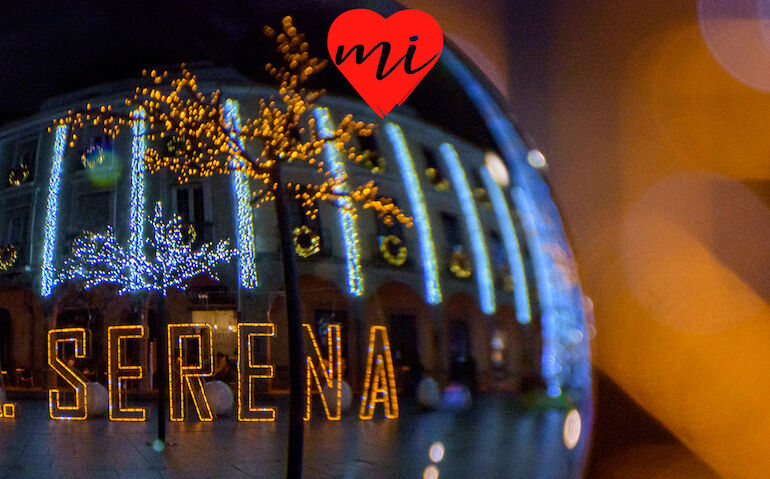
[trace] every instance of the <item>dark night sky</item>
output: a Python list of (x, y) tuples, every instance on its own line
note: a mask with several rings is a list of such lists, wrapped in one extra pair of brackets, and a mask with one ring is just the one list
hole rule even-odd
[[(231, 66), (257, 81), (264, 82), (269, 80), (262, 68), (266, 60), (273, 59), (273, 45), (262, 36), (261, 29), (266, 23), (278, 27), (284, 14), (292, 15), (299, 30), (307, 34), (312, 49), (318, 57), (326, 57), (325, 40), (328, 27), (335, 16), (348, 9), (365, 6), (384, 14), (400, 9), (392, 3), (378, 0), (366, 2), (315, 0), (303, 0), (284, 3), (241, 0), (158, 2), (142, 0), (129, 2), (92, 1), (77, 2), (16, 2), (3, 8), (4, 16), (0, 18), (0, 66), (3, 76), (0, 86), (0, 125), (39, 112), (40, 103), (48, 98), (97, 84), (139, 76), (142, 68), (171, 67), (180, 63), (206, 62), (217, 66)], [(431, 71), (406, 102), (425, 119), (482, 145), (491, 145), (491, 140), (482, 123), (459, 88), (439, 65)], [(335, 68), (329, 66), (316, 78), (317, 85), (346, 96), (357, 96)]]

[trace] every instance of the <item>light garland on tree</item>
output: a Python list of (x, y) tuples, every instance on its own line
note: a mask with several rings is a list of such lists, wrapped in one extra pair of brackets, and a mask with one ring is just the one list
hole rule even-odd
[(380, 236), (378, 239), (379, 249), (384, 259), (390, 264), (394, 266), (402, 266), (405, 262), (408, 255), (408, 251), (406, 246), (400, 238), (394, 235), (389, 235), (385, 236)]
[(303, 258), (307, 258), (318, 253), (320, 250), (320, 238), (318, 234), (313, 231), (306, 225), (304, 225), (295, 228), (293, 232), (294, 244), (297, 255)]
[[(333, 146), (340, 156), (358, 164), (367, 162), (363, 152), (349, 144), (353, 135), (370, 136), (375, 125), (353, 120), (352, 115), (346, 115), (335, 128), (322, 134), (311, 113), (325, 90), (308, 90), (301, 85), (326, 66), (328, 62), (310, 55), (304, 35), (297, 32), (290, 17), (284, 17), (280, 33), (269, 27), (265, 27), (264, 34), (274, 40), (283, 61), (281, 65), (266, 64), (265, 69), (280, 84), (278, 96), (258, 100), (257, 117), (243, 120), (240, 126), (233, 120), (232, 111), (218, 89), (206, 95), (199, 88), (196, 76), (183, 65), (177, 78), (167, 72), (143, 71), (149, 85), (136, 87), (134, 94), (125, 100), (125, 105), (131, 110), (142, 109), (145, 121), (143, 136), (147, 142), (159, 142), (164, 146), (159, 149), (147, 146), (144, 153), (144, 162), (149, 173), (166, 167), (176, 174), (180, 184), (191, 178), (238, 172), (263, 184), (262, 191), (256, 192), (253, 208), (275, 199), (277, 165), (300, 161), (321, 174), (317, 182), (301, 185), (281, 184), (298, 200), (311, 218), (318, 216), (318, 201), (350, 201), (349, 214), (355, 219), (357, 202), (365, 209), (372, 209), (387, 225), (397, 221), (410, 226), (413, 222), (388, 198), (379, 196), (377, 187), (371, 182), (355, 186), (346, 184), (346, 175), (337, 175), (322, 156), (326, 145)], [(123, 128), (134, 123), (132, 116), (111, 105), (93, 106), (89, 103), (82, 111), (69, 111), (65, 117), (55, 120), (53, 128), (69, 127), (68, 144), (74, 147), (78, 131), (87, 127), (101, 126), (105, 134), (115, 138)], [(248, 146), (258, 144), (261, 149), (256, 157), (249, 155)]]
[[(74, 243), (72, 256), (65, 261), (64, 268), (56, 280), (57, 284), (72, 280), (83, 280), (86, 289), (105, 283), (112, 283), (121, 286), (119, 293), (142, 289), (152, 291), (160, 291), (165, 295), (168, 288), (173, 287), (185, 290), (185, 280), (206, 272), (214, 279), (219, 280), (215, 268), (220, 263), (228, 263), (230, 259), (238, 254), (237, 250), (227, 248), (229, 244), (227, 240), (221, 240), (217, 243), (204, 243), (197, 250), (193, 250), (191, 244), (184, 241), (182, 220), (174, 214), (168, 222), (163, 222), (161, 202), (157, 202), (155, 209), (155, 215), (152, 221), (154, 235), (146, 240), (146, 245), (155, 255), (139, 255), (119, 245), (110, 226), (105, 233), (89, 233), (77, 238)], [(129, 264), (134, 266), (133, 274)]]
[(0, 247), (0, 271), (8, 271), (16, 262), (18, 254), (14, 246), (9, 244), (4, 246)]
[[(293, 26), (291, 17), (284, 17), (281, 33), (265, 26), (264, 34), (275, 40), (278, 52), (283, 58), (283, 65), (266, 64), (264, 69), (280, 83), (279, 96), (259, 100), (257, 117), (243, 120), (240, 127), (232, 120), (220, 90), (215, 90), (207, 96), (199, 90), (196, 76), (182, 65), (179, 77), (172, 79), (169, 72), (144, 71), (143, 75), (151, 84), (147, 86), (138, 86), (124, 104), (132, 109), (140, 108), (144, 110), (146, 121), (145, 140), (163, 142), (163, 151), (148, 146), (143, 157), (149, 173), (168, 167), (182, 184), (193, 177), (206, 177), (216, 174), (240, 172), (263, 183), (264, 187), (253, 207), (274, 199), (273, 190), (276, 186), (275, 167), (279, 164), (299, 161), (317, 170), (322, 176), (315, 184), (287, 186), (312, 216), (318, 215), (317, 201), (336, 201), (346, 198), (373, 210), (388, 224), (396, 220), (408, 225), (412, 222), (389, 198), (379, 197), (372, 181), (364, 185), (343, 187), (346, 178), (336, 175), (322, 157), (326, 145), (334, 146), (341, 157), (359, 164), (366, 161), (363, 152), (348, 143), (353, 135), (370, 136), (375, 125), (353, 120), (352, 115), (346, 115), (336, 126), (329, 128), (330, 134), (321, 134), (311, 113), (324, 91), (308, 90), (300, 86), (310, 77), (325, 67), (328, 62), (310, 55), (305, 37)], [(73, 147), (77, 139), (77, 131), (86, 127), (101, 126), (105, 134), (114, 137), (134, 119), (111, 105), (94, 106), (89, 103), (82, 111), (68, 111), (66, 116), (54, 121), (54, 127), (69, 126), (68, 143)], [(246, 149), (249, 142), (261, 144), (261, 152), (253, 159)], [(356, 215), (355, 207), (351, 205), (351, 215)]]

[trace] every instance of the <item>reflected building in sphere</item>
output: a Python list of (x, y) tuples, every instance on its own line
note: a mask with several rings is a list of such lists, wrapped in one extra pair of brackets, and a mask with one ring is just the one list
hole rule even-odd
[[(321, 128), (332, 128), (347, 114), (376, 125), (375, 135), (351, 139), (365, 154), (364, 164), (353, 164), (330, 149), (324, 154), (334, 173), (357, 185), (372, 181), (415, 221), (413, 227), (385, 224), (367, 209), (352, 214), (341, 204), (319, 203), (317, 217), (308, 216), (298, 201), (291, 211), (299, 270), (303, 319), (325, 345), (327, 326), (339, 324), (343, 338), (344, 379), (359, 393), (370, 326), (386, 325), (401, 394), (411, 397), (421, 376), (433, 377), (443, 386), (462, 382), (475, 392), (543, 390), (554, 397), (565, 393), (577, 400), (590, 398), (590, 366), (586, 314), (571, 253), (547, 185), (527, 157), (530, 150), (479, 76), (447, 47), (432, 77), (433, 94), (420, 93), (382, 120), (348, 90), (331, 88), (313, 115)], [(171, 290), (165, 302), (170, 323), (209, 323), (214, 329), (214, 350), (235, 361), (237, 323), (272, 322), (277, 334), (260, 354), (275, 367), (275, 376), (264, 392), (280, 394), (288, 390), (288, 344), (282, 268), (275, 216), (272, 206), (253, 207), (258, 184), (237, 174), (192, 179), (181, 185), (170, 172), (146, 173), (142, 159), (146, 148), (167, 149), (180, 146), (144, 138), (140, 120), (113, 139), (86, 128), (71, 145), (52, 121), (88, 104), (120, 106), (142, 80), (128, 79), (92, 86), (44, 101), (39, 113), (0, 128), (0, 365), (7, 385), (48, 388), (51, 378), (45, 363), (45, 332), (53, 328), (84, 327), (92, 330), (91, 358), (87, 372), (93, 380), (105, 382), (106, 331), (109, 326), (141, 323), (148, 327), (151, 339), (126, 353), (154, 373), (158, 296), (144, 292), (118, 294), (118, 288), (106, 283), (86, 291), (76, 280), (58, 284), (56, 280), (78, 236), (112, 229), (118, 242), (132, 248), (153, 233), (149, 222), (156, 202), (162, 202), (165, 218), (175, 213), (184, 225), (185, 241), (195, 246), (228, 238), (240, 257), (218, 268), (219, 282), (204, 274), (190, 280), (185, 290)], [(192, 67), (202, 91), (221, 90), (227, 117), (235, 123), (257, 116), (257, 100), (277, 93), (275, 88), (242, 70), (204, 65)], [(461, 97), (466, 109), (475, 111), (459, 123), (442, 122), (441, 107), (421, 108), (428, 103), (450, 102)], [(287, 175), (296, 183), (312, 183), (315, 170), (288, 166)], [(140, 392), (154, 389), (152, 373), (132, 386)]]

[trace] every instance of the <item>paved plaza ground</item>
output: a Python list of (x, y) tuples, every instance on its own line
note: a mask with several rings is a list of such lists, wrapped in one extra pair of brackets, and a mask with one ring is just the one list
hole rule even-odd
[[(575, 449), (567, 451), (562, 438), (565, 410), (525, 410), (510, 398), (484, 397), (467, 410), (418, 411), (414, 405), (402, 403), (400, 419), (362, 421), (351, 411), (340, 421), (328, 421), (319, 417), (305, 424), (304, 478), (422, 478), (425, 468), (433, 464), (428, 454), (432, 443), (441, 442), (445, 448), (444, 458), (436, 464), (441, 478), (575, 478), (587, 440), (583, 438)], [(158, 454), (148, 444), (158, 427), (153, 418), (144, 423), (111, 422), (103, 418), (68, 422), (50, 421), (45, 400), (18, 400), (16, 420), (0, 419), (0, 478), (219, 478), (282, 477), (284, 469), (287, 406), (278, 402), (278, 420), (273, 423), (240, 423), (229, 417), (220, 417), (210, 424), (194, 421), (168, 424), (168, 438), (177, 444)]]

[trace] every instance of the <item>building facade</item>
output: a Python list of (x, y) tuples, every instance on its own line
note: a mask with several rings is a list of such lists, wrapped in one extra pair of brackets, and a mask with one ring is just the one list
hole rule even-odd
[[(370, 326), (387, 326), (400, 389), (410, 391), (424, 374), (442, 383), (461, 382), (476, 390), (519, 390), (541, 383), (553, 396), (572, 386), (585, 388), (587, 345), (582, 307), (552, 305), (556, 288), (580, 290), (566, 243), (547, 240), (548, 217), (534, 205), (539, 197), (521, 183), (502, 152), (485, 151), (464, 139), (425, 122), (406, 108), (381, 121), (361, 102), (329, 95), (313, 114), (320, 125), (338, 123), (345, 114), (378, 125), (373, 136), (352, 139), (367, 157), (364, 167), (336, 157), (334, 149), (324, 152), (335, 174), (344, 175), (355, 185), (374, 180), (381, 191), (414, 218), (414, 227), (386, 226), (372, 211), (360, 210), (354, 217), (341, 205), (323, 202), (315, 219), (305, 215), (298, 203), (292, 211), (299, 268), (303, 319), (324, 342), (328, 324), (342, 326), (344, 375), (355, 391), (360, 389)], [(214, 329), (214, 349), (232, 363), (236, 356), (238, 322), (272, 322), (277, 333), (259, 353), (276, 368), (270, 392), (288, 390), (288, 344), (279, 241), (273, 205), (251, 206), (259, 185), (239, 175), (221, 175), (179, 184), (167, 170), (148, 175), (142, 164), (143, 148), (169, 145), (147, 145), (140, 130), (127, 128), (113, 140), (96, 131), (84, 130), (74, 144), (65, 144), (51, 121), (85, 105), (120, 105), (136, 84), (129, 81), (91, 88), (45, 102), (38, 115), (0, 129), (0, 170), (5, 172), (0, 203), (0, 365), (7, 386), (45, 389), (53, 379), (46, 365), (46, 330), (64, 327), (88, 327), (92, 333), (91, 354), (82, 367), (91, 380), (105, 381), (107, 326), (142, 323), (150, 330), (149, 340), (125, 353), (154, 373), (158, 295), (145, 292), (118, 295), (118, 288), (106, 283), (85, 291), (76, 281), (57, 284), (55, 280), (78, 235), (112, 228), (119, 243), (128, 245), (152, 234), (149, 220), (156, 202), (161, 202), (164, 216), (179, 215), (192, 246), (227, 238), (241, 255), (219, 269), (219, 282), (203, 274), (189, 281), (186, 290), (171, 290), (165, 300), (168, 323), (210, 323)], [(230, 70), (197, 71), (202, 90), (221, 89), (233, 121), (254, 117), (258, 99), (277, 92), (251, 82)], [(286, 172), (293, 182), (313, 182), (313, 170), (289, 165)], [(140, 392), (154, 389), (153, 373), (131, 386)], [(544, 278), (543, 271), (557, 272), (558, 277)]]

